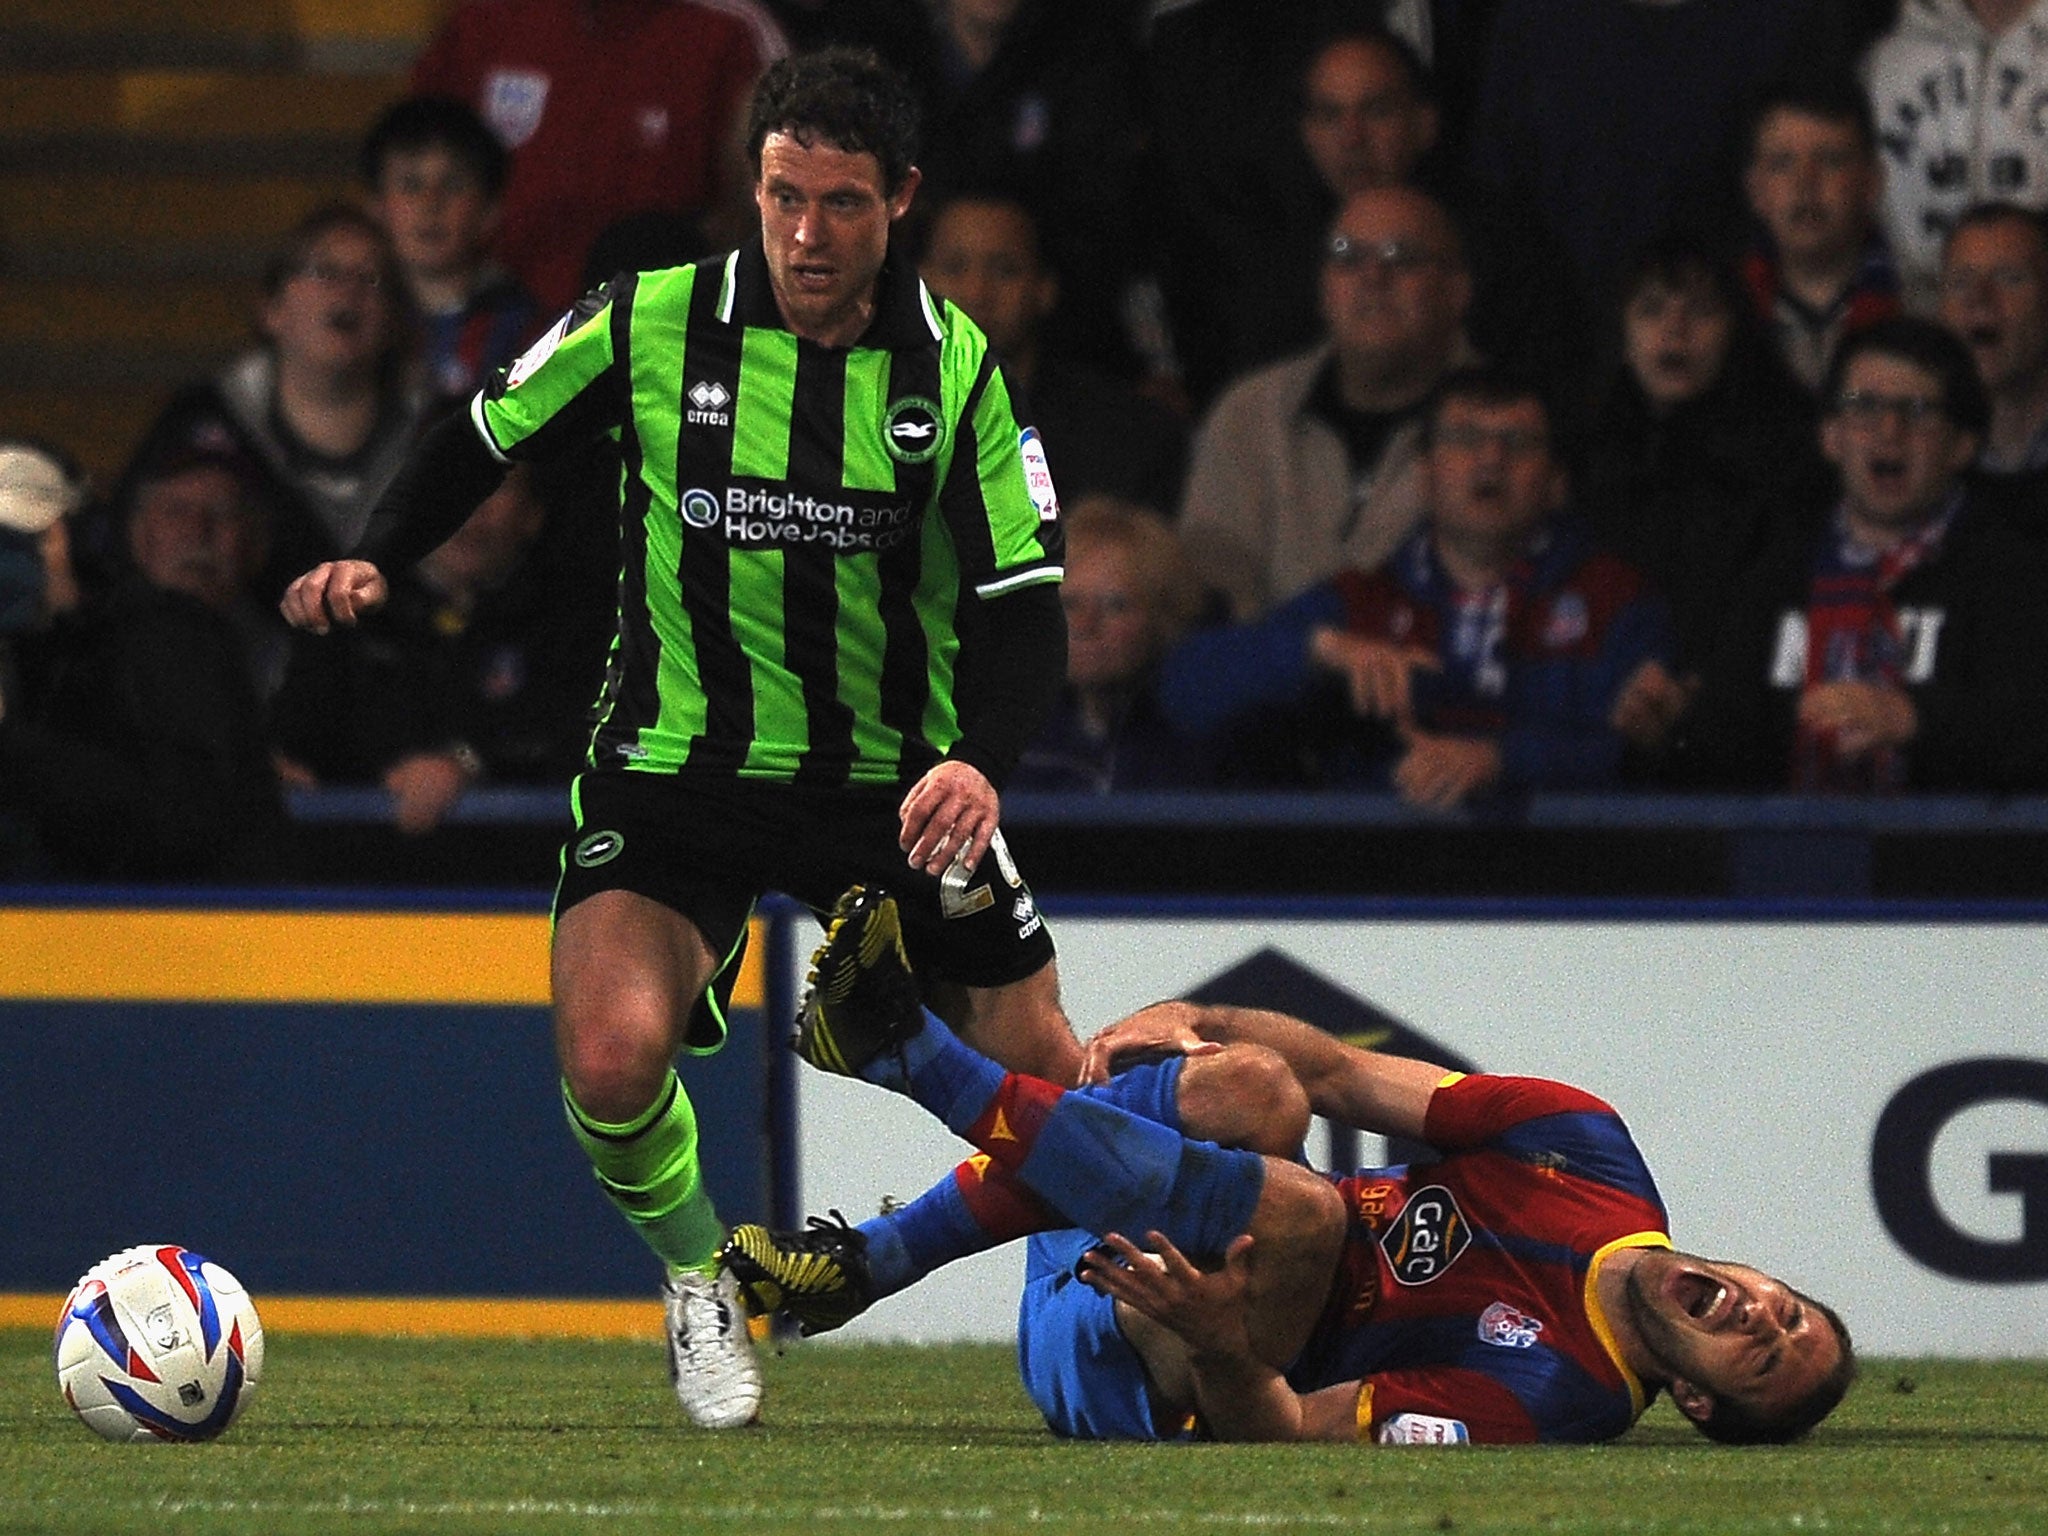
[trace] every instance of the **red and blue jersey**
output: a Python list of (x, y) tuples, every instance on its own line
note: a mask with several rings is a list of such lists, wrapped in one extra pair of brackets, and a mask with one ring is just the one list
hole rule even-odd
[(1325, 1312), (1287, 1377), (1300, 1393), (1359, 1379), (1358, 1431), (1365, 1440), (1599, 1441), (1624, 1432), (1648, 1403), (1644, 1386), (1623, 1364), (1595, 1293), (1595, 1277), (1608, 1253), (1629, 1246), (1668, 1246), (1665, 1209), (1643, 1159), (1619, 1115), (1602, 1100), (1569, 1086), (1540, 1079), (1477, 1075), (1448, 1080), (1429, 1104), (1424, 1139), (1447, 1155), (1438, 1163), (1329, 1175), (1346, 1198), (1351, 1226)]

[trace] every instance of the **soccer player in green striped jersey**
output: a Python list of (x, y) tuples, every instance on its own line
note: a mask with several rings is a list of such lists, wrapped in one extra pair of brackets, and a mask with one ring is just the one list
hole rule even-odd
[(902, 81), (869, 54), (834, 50), (778, 62), (759, 83), (749, 125), (762, 235), (729, 255), (672, 270), (621, 275), (572, 309), (534, 347), (422, 441), (349, 558), (310, 570), (286, 593), (286, 618), (319, 633), (384, 601), (384, 573), (435, 548), (516, 462), (542, 459), (605, 435), (619, 447), (619, 621), (556, 895), (552, 983), (565, 1109), (602, 1186), (666, 1264), (672, 1374), (685, 1411), (709, 1428), (750, 1422), (761, 1393), (744, 1321), (715, 1259), (726, 1232), (701, 1183), (695, 1116), (673, 1065), (677, 1053), (716, 1050), (753, 903), (780, 889), (824, 912), (849, 883), (888, 886), (900, 899), (905, 940), (933, 1008), (1004, 1066), (1071, 1084), (1081, 1056), (1061, 1007), (1051, 939), (999, 830), (999, 785), (1051, 706), (1064, 672), (1061, 524), (1049, 470), (981, 333), (959, 309), (934, 299), (889, 242), (917, 190), (915, 105)]

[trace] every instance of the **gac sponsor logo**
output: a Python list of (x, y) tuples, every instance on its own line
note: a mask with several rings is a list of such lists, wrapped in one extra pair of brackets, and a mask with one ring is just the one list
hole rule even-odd
[(1442, 1275), (1471, 1242), (1470, 1226), (1449, 1190), (1441, 1185), (1430, 1185), (1412, 1193), (1399, 1216), (1382, 1236), (1379, 1243), (1395, 1279), (1404, 1286), (1420, 1286)]

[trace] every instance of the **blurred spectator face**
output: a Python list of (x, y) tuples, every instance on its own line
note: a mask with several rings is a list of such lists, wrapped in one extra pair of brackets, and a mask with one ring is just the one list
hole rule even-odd
[(217, 465), (195, 465), (147, 483), (138, 492), (128, 523), (129, 551), (140, 573), (154, 587), (186, 594), (217, 610), (231, 609), (243, 593), (245, 583), (260, 568), (267, 553), (261, 517), (232, 472)]
[(1689, 282), (1677, 283), (1658, 276), (1644, 279), (1631, 294), (1623, 310), (1623, 337), (1626, 362), (1653, 408), (1662, 413), (1703, 395), (1717, 381), (1727, 358), (1735, 320), (1718, 291), (1703, 273)]
[(280, 359), (340, 377), (373, 371), (393, 343), (396, 332), (395, 296), (385, 290), (388, 264), (384, 248), (370, 230), (344, 224), (328, 228), (308, 245), (305, 256), (292, 267), (262, 310), (263, 329), (277, 349)]
[(1402, 183), (1437, 140), (1438, 120), (1434, 106), (1416, 96), (1400, 59), (1366, 39), (1348, 38), (1335, 41), (1314, 59), (1304, 81), (1304, 105), (1299, 129), (1305, 149), (1325, 186), (1340, 199), (1377, 187)]
[(1433, 417), (1428, 462), (1431, 481), (1431, 521), (1439, 536), (1492, 543), (1519, 542), (1564, 501), (1564, 473), (1552, 452), (1547, 414), (1541, 402), (1528, 398), (1497, 403), (1452, 395), (1442, 401)]
[(1976, 456), (1978, 437), (1953, 423), (1942, 411), (1943, 388), (1940, 376), (1903, 358), (1872, 351), (1854, 356), (1845, 372), (1841, 392), (1829, 405), (1820, 430), (1824, 453), (1840, 472), (1850, 517), (1876, 530), (1904, 535), (1937, 512), (1957, 478)]
[(1941, 281), (1940, 319), (1967, 344), (1987, 387), (1995, 394), (2037, 379), (2048, 367), (2048, 237), (2034, 223), (2011, 216), (1960, 227), (1951, 239), (1945, 255)]
[(531, 487), (528, 470), (518, 466), (491, 496), (481, 503), (454, 534), (424, 561), (445, 585), (469, 591), (491, 590), (503, 584), (511, 575), (542, 530), (546, 511)]
[(935, 220), (920, 272), (933, 292), (960, 305), (982, 329), (999, 355), (1010, 357), (1026, 355), (1037, 328), (1057, 299), (1057, 283), (1042, 267), (1032, 218), (1022, 209), (1008, 202), (965, 199), (951, 202)]
[(886, 255), (890, 228), (908, 209), (919, 178), (914, 167), (893, 197), (886, 193), (881, 165), (872, 153), (846, 151), (821, 138), (807, 146), (792, 134), (776, 131), (763, 140), (755, 194), (772, 285), (784, 317), (799, 335), (828, 345), (850, 345), (865, 328), (872, 311), (873, 288)]
[(376, 213), (389, 235), (399, 260), (410, 275), (432, 279), (464, 276), (483, 258), (496, 227), (498, 209), (468, 164), (445, 145), (430, 144), (414, 149), (393, 149), (387, 153), (376, 193)]
[(1144, 579), (1135, 550), (1128, 543), (1112, 538), (1098, 538), (1078, 547), (1070, 546), (1061, 599), (1068, 621), (1068, 680), (1078, 688), (1111, 687), (1133, 680), (1155, 659), (1160, 645), (1150, 587)]
[(1782, 257), (1795, 263), (1846, 260), (1859, 251), (1872, 228), (1881, 185), (1881, 169), (1853, 123), (1831, 120), (1787, 108), (1771, 112), (1759, 126), (1754, 152), (1744, 178), (1751, 209), (1768, 230)]
[(1360, 194), (1348, 200), (1333, 226), (1321, 270), (1321, 301), (1324, 319), (1340, 356), (1370, 376), (1388, 377), (1439, 366), (1448, 359), (1470, 301), (1470, 283), (1458, 254), (1455, 232), (1441, 208), (1424, 194), (1391, 186)]

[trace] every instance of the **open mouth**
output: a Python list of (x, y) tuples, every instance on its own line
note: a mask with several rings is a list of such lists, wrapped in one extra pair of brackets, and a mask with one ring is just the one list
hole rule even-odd
[(1699, 1323), (1711, 1325), (1725, 1313), (1730, 1298), (1728, 1286), (1706, 1274), (1685, 1271), (1676, 1277), (1672, 1286), (1673, 1296), (1688, 1317)]

